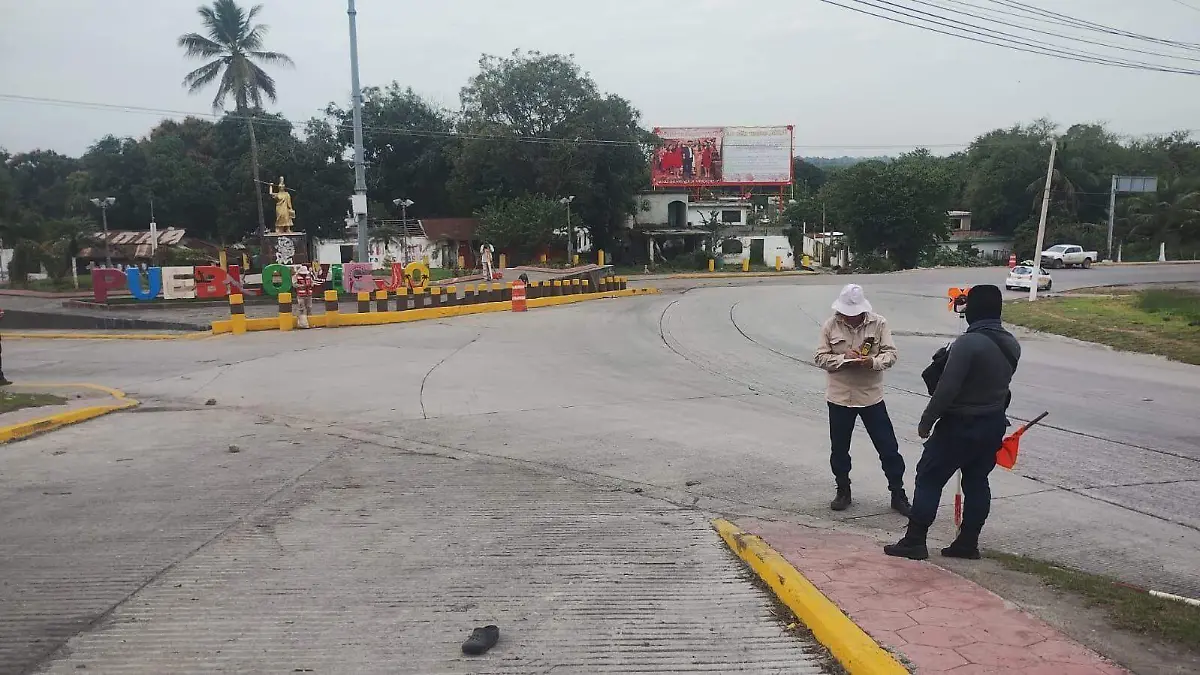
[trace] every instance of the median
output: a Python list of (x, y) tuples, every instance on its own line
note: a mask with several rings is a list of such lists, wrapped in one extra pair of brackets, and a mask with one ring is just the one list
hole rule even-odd
[(1035, 330), (1106, 345), (1124, 351), (1160, 355), (1169, 359), (1200, 366), (1200, 292), (1191, 288), (1165, 288), (1143, 289), (1115, 287), (1111, 288), (1083, 290), (1057, 297), (1041, 299), (1035, 302), (1011, 302), (1006, 305), (1004, 317), (1007, 322)]

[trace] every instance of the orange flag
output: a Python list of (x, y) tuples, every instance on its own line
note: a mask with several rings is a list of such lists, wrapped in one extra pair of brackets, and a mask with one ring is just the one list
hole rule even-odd
[(996, 455), (996, 464), (1010, 471), (1014, 468), (1018, 458), (1020, 440), (1025, 431), (1038, 423), (1043, 419), (1048, 416), (1048, 412), (1043, 412), (1042, 414), (1020, 428), (1015, 432), (1004, 439), (1001, 446)]

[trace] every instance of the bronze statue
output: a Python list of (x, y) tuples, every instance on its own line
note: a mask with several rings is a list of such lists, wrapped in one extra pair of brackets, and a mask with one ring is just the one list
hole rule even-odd
[(276, 211), (275, 232), (280, 234), (287, 233), (292, 233), (293, 221), (295, 215), (291, 195), (287, 190), (282, 175), (277, 184), (268, 184), (269, 193), (276, 202)]

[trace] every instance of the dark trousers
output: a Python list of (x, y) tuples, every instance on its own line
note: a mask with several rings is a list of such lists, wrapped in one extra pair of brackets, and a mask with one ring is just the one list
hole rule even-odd
[(1007, 424), (1006, 416), (1002, 413), (970, 417), (944, 417), (936, 425), (931, 436), (925, 443), (923, 453), (916, 470), (916, 483), (911, 515), (911, 521), (928, 526), (934, 522), (943, 489), (956, 471), (962, 471), (963, 511), (962, 529), (970, 531), (981, 529), (989, 514), (991, 498), (989, 476), (996, 464), (996, 453), (1002, 443)]
[(878, 453), (883, 470), (888, 480), (889, 488), (894, 491), (903, 489), (904, 461), (899, 452), (898, 442), (885, 403), (881, 402), (872, 406), (860, 408), (847, 407), (828, 403), (831, 447), (830, 466), (839, 486), (848, 486), (852, 463), (850, 452), (852, 436), (857, 418), (861, 418), (864, 426)]

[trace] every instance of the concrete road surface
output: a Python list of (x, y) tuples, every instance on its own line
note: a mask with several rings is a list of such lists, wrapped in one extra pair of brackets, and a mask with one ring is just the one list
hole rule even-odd
[[(20, 341), (6, 345), (6, 374), (20, 381), (89, 381), (120, 387), (146, 402), (142, 412), (120, 414), (41, 439), (37, 459), (17, 472), (1, 464), (3, 499), (16, 499), (25, 511), (0, 521), (4, 536), (86, 482), (58, 474), (53, 447), (68, 452), (57, 459), (91, 471), (128, 471), (133, 480), (178, 489), (176, 504), (130, 492), (113, 519), (165, 511), (177, 515), (108, 543), (92, 527), (74, 526), (76, 510), (51, 511), (63, 542), (73, 536), (97, 539), (98, 552), (76, 563), (80, 578), (106, 582), (113, 575), (86, 576), (109, 564), (128, 594), (157, 567), (167, 576), (205, 562), (200, 544), (237, 539), (220, 528), (259, 522), (245, 515), (281, 489), (280, 499), (309, 484), (298, 478), (329, 452), (350, 452), (355, 482), (379, 491), (378, 476), (424, 469), (378, 462), (369, 444), (462, 458), (435, 478), (456, 490), (478, 461), (529, 469), (529, 478), (500, 477), (501, 493), (546, 475), (641, 495), (618, 502), (636, 518), (648, 497), (707, 512), (764, 515), (810, 522), (832, 518), (823, 375), (809, 364), (818, 327), (841, 283), (858, 280), (896, 333), (902, 360), (889, 375), (888, 401), (910, 470), (921, 452), (914, 429), (925, 399), (918, 375), (933, 351), (959, 331), (942, 298), (947, 286), (1003, 281), (1004, 269), (936, 270), (877, 276), (659, 282), (668, 291), (660, 296), (389, 326), (153, 343)], [(1045, 336), (1023, 335), (1024, 357), (1015, 387), (1013, 414), (1024, 419), (1049, 409), (1048, 426), (1026, 436), (1017, 472), (994, 474), (996, 501), (984, 539), (991, 548), (1030, 554), (1194, 598), (1200, 589), (1200, 368)], [(891, 537), (904, 523), (887, 509), (887, 492), (873, 451), (861, 430), (855, 443), (855, 505), (837, 518)], [(1200, 265), (1055, 271), (1055, 289), (1109, 284), (1200, 281)], [(156, 581), (98, 625), (113, 631), (123, 618), (190, 631)], [(272, 450), (236, 471), (236, 489), (210, 478), (212, 458), (243, 436)], [(703, 520), (675, 513), (667, 530), (683, 530), (662, 544), (690, 557)], [(305, 508), (356, 509), (355, 501), (331, 498), (337, 480), (320, 479), (304, 493)], [(478, 513), (470, 490), (437, 511), (447, 518), (446, 539)], [(137, 466), (167, 451), (196, 472), (156, 473)], [(84, 612), (44, 624), (44, 635), (71, 634)], [(135, 567), (119, 556), (123, 546), (140, 546), (154, 555)], [(83, 654), (107, 654), (99, 633), (78, 642)], [(332, 516), (305, 512), (321, 528), (346, 527)], [(950, 513), (945, 510), (934, 535), (950, 538)], [(195, 601), (210, 610), (221, 599), (200, 593)], [(58, 577), (48, 572), (29, 583), (41, 589)], [(383, 501), (397, 511), (416, 508), (412, 501)], [(18, 545), (0, 537), (9, 548), (37, 541), (36, 527)], [(94, 443), (125, 450), (90, 455)], [(465, 542), (451, 564), (477, 551)], [(103, 483), (89, 489), (119, 490), (122, 483)], [(372, 518), (382, 502), (362, 503)], [(150, 542), (175, 541), (162, 551)], [(526, 531), (557, 527), (548, 521)]]

